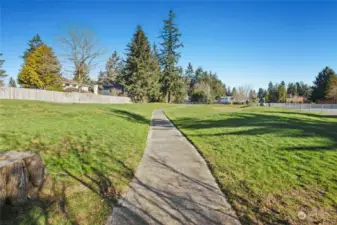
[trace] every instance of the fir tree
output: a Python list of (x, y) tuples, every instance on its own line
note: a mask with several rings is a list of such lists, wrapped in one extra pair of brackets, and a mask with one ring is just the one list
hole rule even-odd
[(18, 82), (22, 87), (31, 88), (45, 89), (52, 90), (61, 90), (61, 66), (57, 58), (51, 48), (44, 44), (43, 44), (25, 58), (25, 61), (19, 73), (18, 78)]
[(224, 95), (227, 95), (227, 88), (226, 84), (223, 84)]
[(141, 26), (137, 26), (136, 32), (134, 33), (133, 38), (127, 49), (127, 58), (125, 63), (125, 67), (123, 75), (123, 82), (128, 89), (128, 94), (134, 101), (138, 102), (142, 102), (147, 100), (150, 83), (152, 82), (151, 77), (154, 74), (150, 72), (151, 58), (151, 52), (149, 42)]
[(161, 73), (160, 69), (159, 56), (156, 45), (154, 42), (152, 49), (151, 48), (151, 53), (149, 61), (149, 76), (148, 80), (149, 84), (148, 91), (148, 100), (152, 102), (154, 102), (161, 101), (160, 84)]
[(236, 96), (237, 92), (236, 88), (234, 87), (232, 90), (231, 96)]
[(194, 73), (193, 67), (191, 63), (188, 63), (188, 65), (185, 71), (185, 76), (191, 80), (194, 79), (195, 74)]
[(279, 85), (277, 84), (274, 85), (272, 82), (269, 82), (268, 87), (268, 95), (269, 93), (268, 98), (269, 102), (279, 102), (279, 92), (278, 94), (279, 89)]
[(264, 97), (265, 93), (263, 89), (261, 88), (259, 88), (257, 96), (259, 99), (259, 103), (264, 103)]
[(270, 96), (268, 90), (264, 90), (264, 94), (263, 99), (264, 97), (264, 102), (270, 102), (269, 97)]
[(198, 83), (200, 82), (202, 77), (203, 77), (205, 72), (203, 70), (201, 67), (198, 67), (195, 71), (195, 82)]
[[(6, 76), (7, 78), (6, 71), (2, 69), (3, 63), (4, 65), (5, 60), (0, 60), (0, 87), (4, 85), (4, 84), (3, 80)], [(0, 57), (4, 54), (0, 53)]]
[(178, 29), (174, 23), (175, 16), (174, 11), (170, 10), (168, 19), (164, 21), (164, 26), (161, 35), (162, 41), (161, 45), (162, 47), (160, 55), (161, 63), (163, 69), (162, 80), (161, 78), (162, 86), (162, 92), (164, 96), (167, 96), (167, 101), (170, 102), (171, 100), (171, 93), (173, 85), (174, 80), (176, 80), (179, 72), (178, 71), (177, 64), (179, 60), (180, 56), (180, 52), (178, 52), (178, 49), (183, 46), (180, 40), (181, 35)]
[(178, 103), (182, 103), (186, 98), (188, 94), (188, 81), (185, 76), (184, 78), (183, 72), (183, 68), (179, 67), (178, 70), (178, 75), (176, 76), (175, 77), (172, 88), (172, 94), (174, 97), (174, 101)]
[(316, 101), (322, 99), (327, 99), (327, 95), (329, 91), (329, 84), (334, 77), (336, 77), (336, 73), (330, 68), (329, 67), (325, 67), (317, 76), (314, 82), (314, 86), (312, 88), (312, 92), (311, 97), (310, 97), (312, 101)]
[(116, 82), (117, 78), (121, 72), (120, 64), (121, 60), (122, 59), (118, 56), (116, 51), (114, 51), (112, 55), (107, 62), (106, 65), (105, 70), (106, 68), (106, 74), (108, 81), (106, 82), (111, 83), (112, 83)]
[(154, 59), (158, 61), (159, 64), (160, 62), (160, 56), (156, 43), (153, 43), (151, 51), (151, 54)]
[(29, 44), (28, 42), (29, 48), (25, 50), (24, 55), (21, 57), (24, 59), (26, 59), (28, 55), (32, 53), (34, 51), (39, 47), (44, 44), (39, 35), (40, 34), (36, 34), (30, 41), (29, 39)]
[(226, 95), (228, 96), (232, 96), (231, 87), (229, 86), (228, 85)]
[(286, 94), (287, 94), (285, 85), (284, 81), (282, 81), (278, 88), (278, 102), (285, 103), (286, 101)]
[(191, 96), (193, 92), (193, 87), (196, 82), (195, 75), (192, 64), (190, 63), (189, 63), (186, 70), (185, 69), (185, 74), (186, 80), (188, 84), (189, 88), (188, 93), (189, 96)]
[(10, 87), (17, 87), (15, 80), (11, 77), (10, 78), (8, 85)]
[(107, 79), (106, 77), (106, 73), (100, 70), (97, 80), (97, 84), (101, 86), (100, 88), (102, 88), (102, 86), (106, 84)]

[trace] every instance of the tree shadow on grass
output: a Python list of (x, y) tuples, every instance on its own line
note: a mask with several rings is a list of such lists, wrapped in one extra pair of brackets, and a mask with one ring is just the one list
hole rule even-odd
[(250, 113), (241, 113), (233, 114), (228, 118), (217, 120), (197, 120), (194, 118), (183, 118), (174, 120), (174, 123), (181, 129), (193, 130), (194, 129), (199, 130), (211, 128), (247, 128), (243, 130), (206, 134), (190, 135), (193, 136), (213, 136), (236, 135), (245, 135), (249, 136), (269, 134), (275, 134), (282, 137), (297, 137), (301, 138), (308, 137), (318, 137), (330, 139), (330, 142), (323, 146), (299, 146), (283, 149), (288, 151), (295, 150), (336, 151), (337, 147), (337, 121), (328, 121), (318, 120), (314, 118), (326, 118), (326, 115), (307, 114), (307, 117), (297, 118), (286, 116), (290, 113), (288, 112), (282, 115), (283, 112), (277, 112), (279, 115)]
[[(200, 120), (196, 117), (186, 117), (173, 120), (174, 124), (185, 132), (192, 132), (187, 136), (193, 138), (193, 136), (202, 137), (241, 136), (255, 136), (272, 134), (274, 136), (295, 138), (320, 137), (330, 140), (324, 143), (319, 142), (316, 146), (305, 144), (288, 147), (280, 147), (280, 150), (291, 151), (313, 151), (318, 153), (322, 153), (326, 151), (337, 151), (337, 121), (327, 121), (326, 118), (335, 118), (335, 116), (322, 115), (306, 113), (286, 112), (270, 112), (263, 114), (247, 112), (226, 114), (229, 116), (218, 119), (204, 119)], [(229, 190), (218, 181), (222, 190), (231, 201), (233, 206), (238, 213), (242, 224), (256, 224), (258, 220), (264, 224), (292, 224), (294, 223), (284, 217), (279, 215), (280, 212), (274, 210), (272, 205), (277, 204), (274, 202), (270, 207), (262, 204), (256, 201), (261, 196), (255, 196), (254, 193), (244, 181), (238, 181), (240, 189), (242, 188), (244, 193), (249, 193), (249, 198), (236, 194), (236, 190)], [(252, 211), (256, 220), (248, 216), (246, 208)], [(212, 134), (212, 128), (225, 128), (222, 133), (218, 130)], [(281, 196), (277, 203), (283, 205)], [(209, 164), (210, 168), (214, 174), (213, 166)], [(291, 117), (297, 114), (304, 117)], [(194, 133), (192, 130), (198, 130)], [(330, 222), (332, 218), (330, 215)]]
[[(216, 186), (208, 184), (202, 180), (192, 177), (174, 168), (163, 161), (156, 157), (150, 156), (149, 158), (155, 168), (160, 169), (161, 173), (171, 174), (180, 179), (170, 184), (178, 187), (182, 185), (188, 186), (191, 190), (185, 191), (181, 193), (171, 188), (164, 187), (156, 183), (152, 183), (147, 180), (142, 180), (135, 176), (131, 184), (130, 189), (132, 193), (131, 198), (122, 198), (122, 206), (114, 208), (113, 217), (110, 221), (116, 220), (116, 224), (120, 223), (123, 224), (157, 224), (164, 225), (168, 221), (173, 221), (177, 224), (189, 224), (193, 225), (206, 224), (225, 224), (224, 222), (231, 224), (237, 224), (237, 218), (234, 213), (219, 208), (215, 209), (216, 205), (211, 198), (223, 198), (222, 194)], [(190, 193), (202, 193), (201, 196), (194, 196)], [(212, 197), (204, 193), (212, 194)], [(219, 218), (227, 220), (223, 221)]]
[[(115, 185), (116, 183), (121, 184), (125, 181), (125, 186), (133, 176), (133, 170), (126, 165), (127, 164), (107, 149), (96, 149), (90, 137), (82, 139), (80, 143), (76, 140), (71, 139), (68, 137), (59, 141), (58, 145), (52, 147), (43, 143), (35, 144), (31, 144), (28, 150), (39, 152), (42, 156), (48, 150), (49, 152), (54, 151), (53, 155), (48, 160), (44, 160), (48, 169), (48, 164), (51, 163), (54, 171), (48, 175), (47, 181), (42, 189), (43, 194), (39, 195), (33, 199), (29, 199), (26, 203), (18, 205), (10, 205), (6, 204), (3, 208), (3, 212), (0, 215), (0, 224), (12, 225), (17, 224), (27, 224), (31, 225), (40, 224), (50, 224), (55, 223), (55, 217), (60, 218), (64, 223), (76, 225), (85, 223), (87, 221), (76, 221), (76, 209), (69, 210), (69, 201), (73, 202), (78, 200), (69, 200), (72, 196), (71, 192), (81, 193), (81, 187), (85, 187), (85, 190), (93, 193), (108, 205), (110, 209), (117, 204), (117, 199), (120, 194)], [(95, 162), (93, 157), (98, 156), (102, 159), (108, 157), (108, 161), (102, 162), (107, 167), (100, 167), (103, 165)], [(86, 211), (90, 211), (89, 207), (95, 207), (92, 205), (88, 205)], [(95, 149), (94, 153), (89, 152)]]
[[(297, 111), (272, 111), (268, 113), (277, 113), (285, 115), (297, 115), (302, 116), (304, 115), (309, 117), (322, 118), (320, 119), (329, 118), (337, 118), (337, 115), (323, 114), (315, 113), (315, 112), (313, 113), (301, 111), (295, 112)], [(335, 109), (333, 110), (337, 112), (337, 109)]]
[(150, 124), (150, 120), (143, 116), (129, 111), (117, 109), (111, 109), (109, 113), (120, 118), (126, 119), (126, 120), (138, 123), (145, 124)]
[[(63, 219), (68, 221), (68, 223), (74, 225), (79, 225), (69, 214), (67, 208), (67, 198), (65, 192), (65, 183), (60, 183), (60, 185), (56, 185), (56, 181), (51, 179), (52, 178), (47, 178), (46, 182), (50, 184), (49, 194), (48, 196), (43, 194), (38, 193), (37, 196), (29, 197), (27, 201), (24, 203), (13, 205), (6, 203), (1, 210), (0, 220), (0, 224), (9, 225), (23, 224), (28, 225), (48, 224), (52, 224), (53, 219), (50, 211), (56, 211), (59, 213), (59, 217)], [(61, 186), (62, 188), (57, 187)]]

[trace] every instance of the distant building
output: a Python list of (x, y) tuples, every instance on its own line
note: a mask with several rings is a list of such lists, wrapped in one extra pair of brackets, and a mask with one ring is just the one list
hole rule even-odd
[(90, 92), (90, 85), (83, 84), (81, 85), (77, 82), (72, 80), (64, 79), (63, 80), (63, 90), (66, 92)]
[(219, 103), (222, 104), (232, 104), (234, 100), (235, 99), (231, 96), (223, 96), (225, 97), (222, 97), (219, 99)]
[(286, 98), (286, 103), (304, 103), (306, 99), (304, 98), (306, 97), (300, 96), (292, 96), (294, 97), (290, 97)]

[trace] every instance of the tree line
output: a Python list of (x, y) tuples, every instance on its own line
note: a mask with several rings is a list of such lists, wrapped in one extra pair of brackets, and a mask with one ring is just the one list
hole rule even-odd
[[(74, 66), (70, 71), (72, 75), (72, 79), (81, 85), (88, 84), (97, 84), (101, 86), (118, 83), (122, 88), (123, 94), (128, 95), (134, 102), (183, 102), (188, 96), (196, 101), (210, 102), (226, 93), (222, 83), (218, 78), (216, 74), (210, 71), (206, 71), (199, 67), (194, 71), (191, 62), (185, 70), (178, 65), (181, 56), (180, 50), (183, 46), (181, 39), (181, 34), (175, 22), (175, 13), (170, 9), (168, 19), (163, 21), (163, 27), (160, 33), (159, 49), (156, 43), (151, 44), (142, 27), (138, 25), (131, 41), (126, 48), (126, 58), (122, 59), (115, 50), (108, 60), (104, 69), (99, 72), (96, 81), (91, 80), (89, 75), (91, 70), (97, 63), (97, 58), (104, 52), (95, 45), (95, 36), (89, 31), (85, 31), (76, 29), (70, 30), (67, 36), (60, 38), (61, 46), (64, 51), (66, 60)], [(17, 81), (21, 87), (51, 90), (62, 90), (62, 83), (63, 79), (61, 71), (61, 64), (51, 47), (42, 41), (38, 34), (28, 42), (29, 48), (24, 52), (22, 57), (24, 61), (19, 72)], [(16, 82), (11, 78), (9, 84), (11, 86), (16, 86)], [(0, 71), (0, 78), (5, 78), (5, 71)], [(2, 59), (0, 66), (5, 62)]]
[(285, 103), (287, 98), (291, 98), (295, 97), (300, 96), (307, 100), (307, 101), (316, 102), (319, 100), (337, 100), (337, 75), (334, 70), (326, 66), (321, 72), (319, 72), (314, 81), (312, 86), (308, 85), (303, 82), (291, 82), (286, 85), (284, 81), (274, 84), (270, 81), (267, 89), (259, 88), (257, 95), (259, 102), (262, 103), (266, 102)]
[[(121, 88), (123, 94), (129, 96), (134, 102), (182, 102), (187, 99), (196, 102), (210, 103), (223, 96), (233, 96), (236, 101), (242, 102), (246, 100), (264, 102), (286, 102), (287, 97), (301, 96), (312, 101), (337, 98), (337, 75), (331, 68), (326, 67), (318, 74), (312, 86), (308, 85), (303, 82), (294, 82), (286, 85), (284, 81), (277, 83), (270, 82), (267, 89), (259, 88), (257, 93), (248, 84), (232, 88), (223, 84), (215, 72), (205, 70), (201, 67), (195, 68), (190, 62), (185, 70), (179, 66), (180, 50), (183, 46), (181, 39), (181, 34), (175, 22), (175, 13), (170, 9), (168, 19), (163, 21), (163, 27), (160, 33), (159, 48), (155, 42), (151, 44), (145, 32), (141, 26), (137, 26), (130, 42), (127, 46), (124, 60), (115, 50), (107, 61), (104, 69), (100, 70), (96, 80), (92, 80), (89, 75), (92, 70), (97, 64), (97, 58), (105, 52), (96, 45), (96, 38), (92, 32), (78, 29), (69, 30), (68, 35), (59, 39), (66, 59), (72, 66), (70, 72), (73, 80), (81, 85), (88, 84), (97, 84), (102, 87), (111, 84), (118, 84)], [(18, 74), (17, 82), (21, 87), (51, 90), (62, 90), (63, 77), (61, 71), (61, 64), (51, 47), (42, 41), (38, 34), (29, 41), (28, 46), (22, 57), (24, 61)], [(1, 69), (5, 60), (0, 60), (0, 85), (3, 86), (3, 79), (7, 76), (6, 71)], [(16, 87), (16, 81), (10, 77), (9, 86)]]

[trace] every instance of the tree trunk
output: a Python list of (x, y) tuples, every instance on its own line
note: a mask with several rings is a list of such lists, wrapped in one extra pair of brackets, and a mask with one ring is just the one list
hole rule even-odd
[(170, 103), (171, 99), (171, 91), (169, 89), (168, 94), (168, 103)]
[(8, 151), (10, 152), (0, 153), (0, 207), (7, 202), (11, 204), (16, 204), (24, 202), (35, 193), (37, 193), (38, 190), (42, 185), (45, 179), (45, 168), (42, 162), (40, 156), (36, 153), (28, 152), (24, 152)]

